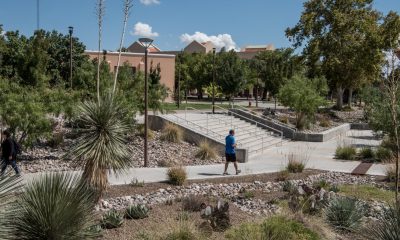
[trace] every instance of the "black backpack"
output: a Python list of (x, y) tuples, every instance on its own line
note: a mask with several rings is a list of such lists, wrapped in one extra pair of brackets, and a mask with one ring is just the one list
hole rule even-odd
[(13, 139), (12, 138), (12, 143), (13, 141), (15, 155), (18, 155), (22, 153), (21, 146), (20, 144)]

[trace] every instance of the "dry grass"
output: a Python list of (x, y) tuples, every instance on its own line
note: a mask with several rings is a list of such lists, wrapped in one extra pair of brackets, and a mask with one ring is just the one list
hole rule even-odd
[[(145, 136), (144, 129), (145, 131), (144, 124), (138, 124), (136, 127), (135, 131), (136, 135), (143, 137)], [(152, 140), (153, 139), (155, 138), (155, 134), (153, 130), (149, 129), (148, 128), (147, 136), (148, 134), (148, 139)]]
[(200, 159), (205, 160), (216, 159), (218, 155), (217, 150), (211, 145), (209, 141), (205, 140), (204, 140), (199, 143), (199, 148), (195, 156)]
[(167, 141), (176, 143), (180, 143), (183, 139), (183, 132), (181, 128), (174, 124), (169, 123), (165, 124), (163, 129), (162, 130), (161, 136), (160, 139), (164, 141)]
[(174, 185), (180, 186), (184, 184), (187, 178), (187, 173), (184, 167), (180, 166), (176, 167), (171, 167), (169, 168), (167, 173), (168, 177), (170, 183)]

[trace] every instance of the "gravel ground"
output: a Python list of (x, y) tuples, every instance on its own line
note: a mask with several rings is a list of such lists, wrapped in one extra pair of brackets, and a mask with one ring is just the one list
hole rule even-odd
[[(185, 166), (194, 165), (204, 165), (217, 163), (221, 163), (224, 161), (221, 155), (218, 159), (204, 160), (196, 158), (195, 155), (199, 148), (195, 145), (186, 142), (176, 143), (165, 142), (160, 140), (160, 132), (155, 132), (155, 138), (149, 141), (149, 167), (163, 167), (171, 165), (176, 165), (180, 164)], [(69, 161), (63, 160), (62, 157), (72, 142), (70, 139), (67, 139), (62, 147), (56, 149), (45, 146), (38, 146), (31, 149), (27, 149), (19, 157), (18, 164), (24, 173), (31, 173), (47, 171), (64, 171), (78, 169)], [(143, 137), (138, 136), (134, 136), (129, 143), (129, 145), (132, 149), (132, 155), (133, 167), (138, 168), (143, 167)]]

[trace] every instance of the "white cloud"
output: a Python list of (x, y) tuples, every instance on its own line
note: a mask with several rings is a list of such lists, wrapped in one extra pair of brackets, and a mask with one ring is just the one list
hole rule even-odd
[(141, 3), (145, 5), (147, 5), (160, 4), (160, 1), (158, 0), (140, 0)]
[(233, 40), (231, 35), (229, 34), (220, 34), (216, 36), (208, 36), (207, 34), (200, 32), (196, 32), (192, 35), (186, 33), (181, 35), (180, 39), (183, 43), (188, 44), (195, 40), (201, 43), (204, 42), (211, 41), (218, 50), (222, 48), (223, 47), (225, 47), (228, 51), (232, 49), (236, 51), (240, 50), (238, 49), (236, 44)]
[(139, 22), (135, 24), (134, 28), (134, 32), (132, 32), (130, 33), (137, 36), (148, 37), (157, 37), (160, 35), (156, 32), (153, 32), (152, 27), (148, 24), (140, 22)]

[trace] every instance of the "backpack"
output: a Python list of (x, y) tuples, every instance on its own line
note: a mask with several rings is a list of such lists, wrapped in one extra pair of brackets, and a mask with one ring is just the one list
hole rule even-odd
[(22, 153), (21, 146), (20, 144), (13, 139), (12, 138), (12, 143), (13, 141), (15, 155), (18, 155)]

